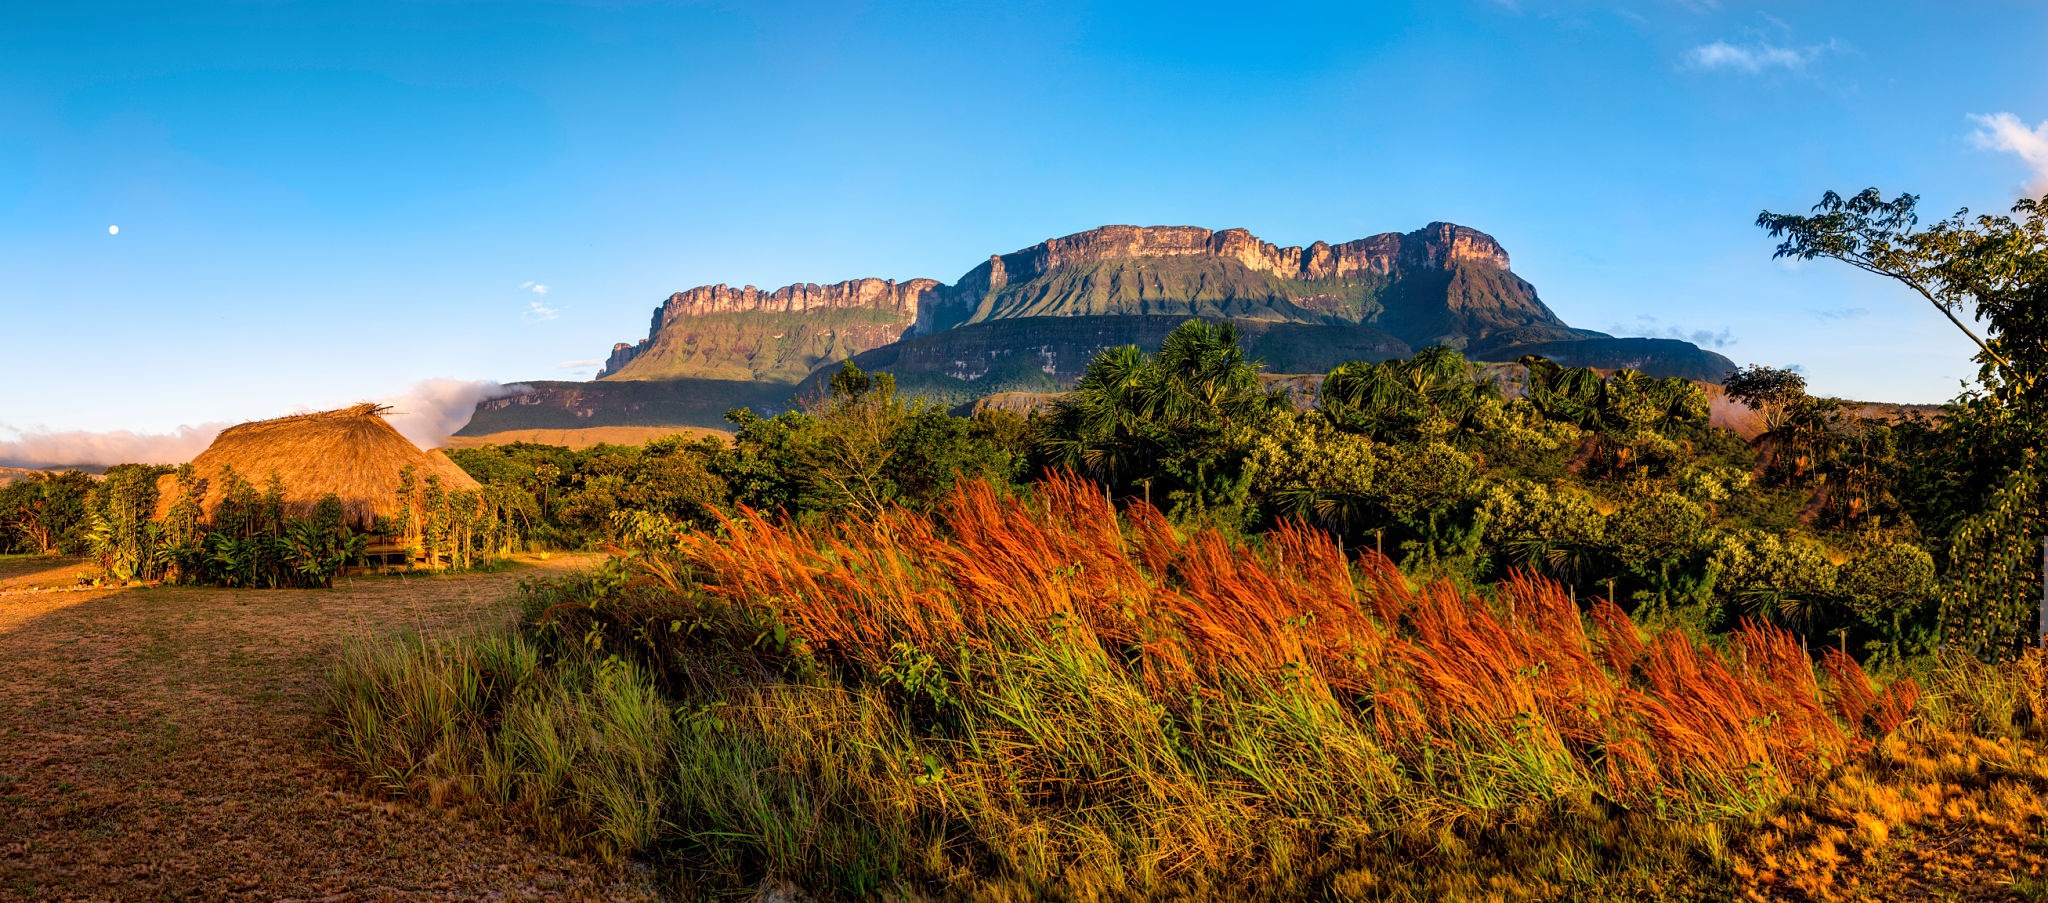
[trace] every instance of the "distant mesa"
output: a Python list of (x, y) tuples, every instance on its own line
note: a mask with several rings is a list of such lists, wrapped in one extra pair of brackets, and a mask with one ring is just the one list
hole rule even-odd
[(722, 379), (761, 379), (794, 383), (824, 362), (842, 360), (858, 352), (893, 342), (912, 325), (926, 296), (942, 286), (936, 280), (918, 279), (901, 283), (879, 279), (860, 279), (830, 285), (800, 284), (765, 292), (752, 286), (734, 289), (722, 284), (675, 293), (653, 314), (648, 337), (636, 344), (616, 343), (597, 378), (652, 379), (687, 377)]
[(1493, 237), (1467, 226), (1438, 222), (1408, 233), (1386, 233), (1341, 243), (1280, 247), (1240, 229), (1113, 225), (1065, 236), (980, 262), (954, 281), (868, 278), (767, 289), (711, 285), (675, 293), (654, 311), (646, 338), (614, 345), (595, 383), (543, 383), (516, 404), (484, 405), (466, 435), (497, 430), (683, 424), (717, 428), (725, 406), (787, 408), (844, 361), (895, 374), (904, 389), (957, 404), (1000, 392), (1048, 392), (1070, 386), (1096, 353), (1123, 344), (1151, 347), (1175, 325), (1191, 317), (1235, 321), (1270, 373), (1321, 373), (1346, 360), (1401, 358), (1420, 348), (1443, 343), (1485, 361), (1512, 361), (1525, 354), (1541, 354), (1568, 365), (1634, 369), (1716, 383), (1734, 364), (1724, 356), (1683, 341), (1612, 336), (1566, 325), (1512, 269), (1508, 253)]
[(992, 256), (949, 285), (930, 279), (860, 279), (828, 285), (798, 284), (771, 290), (713, 285), (676, 293), (654, 312), (647, 339), (615, 345), (599, 379), (750, 378), (797, 382), (821, 366), (911, 337), (942, 333), (961, 326), (1002, 320), (1108, 316), (1199, 317), (1281, 323), (1374, 326), (1414, 348), (1441, 342), (1461, 346), (1510, 330), (1537, 330), (1529, 338), (1550, 339), (1600, 336), (1570, 329), (1542, 303), (1532, 286), (1512, 274), (1507, 253), (1491, 236), (1455, 224), (1435, 223), (1409, 234), (1389, 233), (1339, 244), (1281, 248), (1240, 229), (1109, 226), (1055, 239), (1009, 254)]

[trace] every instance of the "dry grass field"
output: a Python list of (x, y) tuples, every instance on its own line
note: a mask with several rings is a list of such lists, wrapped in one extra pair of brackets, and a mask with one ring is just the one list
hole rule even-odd
[(332, 591), (79, 587), (80, 562), (0, 557), (0, 900), (110, 900), (645, 899), (654, 896), (638, 873), (556, 855), (523, 837), (422, 807), (385, 802), (328, 758), (322, 705), (332, 658), (346, 636), (411, 629), (429, 633), (458, 630), (503, 616), (502, 605), (520, 579), (589, 563), (589, 559), (561, 555), (549, 561), (525, 560), (506, 572), (463, 576), (346, 578)]

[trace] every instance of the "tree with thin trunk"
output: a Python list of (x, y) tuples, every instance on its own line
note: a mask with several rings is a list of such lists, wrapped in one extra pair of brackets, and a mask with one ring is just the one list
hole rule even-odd
[(1944, 539), (1941, 627), (1944, 641), (1992, 655), (2009, 651), (2032, 639), (2035, 596), (2042, 573), (2036, 556), (2048, 524), (2048, 480), (2036, 451), (2048, 442), (2048, 384), (2040, 378), (2048, 368), (2048, 197), (2018, 200), (2009, 215), (1971, 215), (1966, 209), (1922, 229), (1915, 195), (1903, 194), (1888, 200), (1873, 187), (1848, 198), (1829, 191), (1807, 214), (1760, 213), (1756, 223), (1779, 241), (1774, 258), (1836, 260), (1901, 284), (1933, 306), (1977, 347), (1978, 383), (1947, 408), (1908, 475), (1919, 484), (1916, 518), (1922, 531)]

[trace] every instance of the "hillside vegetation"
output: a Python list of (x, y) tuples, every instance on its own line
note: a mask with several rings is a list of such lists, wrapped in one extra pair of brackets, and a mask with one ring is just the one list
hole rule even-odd
[(769, 415), (796, 407), (796, 396), (790, 384), (749, 380), (676, 379), (668, 380), (604, 380), (588, 382), (540, 381), (519, 384), (520, 394), (482, 402), (456, 437), (470, 437), (524, 430), (606, 427), (692, 427), (714, 429), (729, 427), (723, 415), (732, 408), (746, 408)]
[(755, 311), (693, 317), (673, 321), (656, 334), (650, 346), (608, 379), (620, 381), (681, 379), (794, 383), (817, 369), (893, 342), (905, 326), (888, 312), (854, 308), (826, 308), (790, 313)]

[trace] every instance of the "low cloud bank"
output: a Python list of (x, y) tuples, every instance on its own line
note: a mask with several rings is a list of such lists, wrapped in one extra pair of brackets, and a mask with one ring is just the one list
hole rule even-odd
[[(179, 464), (198, 456), (230, 422), (211, 422), (181, 426), (168, 433), (141, 433), (124, 430), (103, 432), (24, 429), (0, 425), (0, 465), (39, 468), (75, 466), (96, 469), (122, 463)], [(397, 431), (425, 449), (439, 446), (469, 421), (477, 404), (486, 400), (521, 393), (525, 387), (504, 385), (491, 381), (431, 379), (415, 383), (403, 393), (374, 400), (393, 408), (384, 416)]]
[(0, 426), (0, 465), (37, 468), (77, 466), (95, 470), (121, 463), (174, 464), (186, 462), (206, 448), (220, 431), (230, 424), (215, 422), (182, 426), (169, 433), (140, 433), (123, 430), (109, 432), (24, 430)]
[(451, 379), (430, 379), (417, 382), (401, 395), (379, 399), (379, 403), (391, 406), (392, 410), (386, 413), (386, 420), (403, 435), (423, 448), (432, 448), (445, 444), (448, 438), (468, 423), (477, 405), (483, 401), (523, 393), (527, 389), (516, 384), (508, 386), (492, 381), (470, 381)]
[(1723, 328), (1717, 331), (1708, 329), (1691, 329), (1675, 324), (1663, 322), (1651, 315), (1639, 315), (1634, 322), (1615, 326), (1611, 331), (1623, 335), (1633, 334), (1648, 338), (1672, 339), (1689, 342), (1702, 348), (1725, 349), (1738, 343), (1730, 328)]

